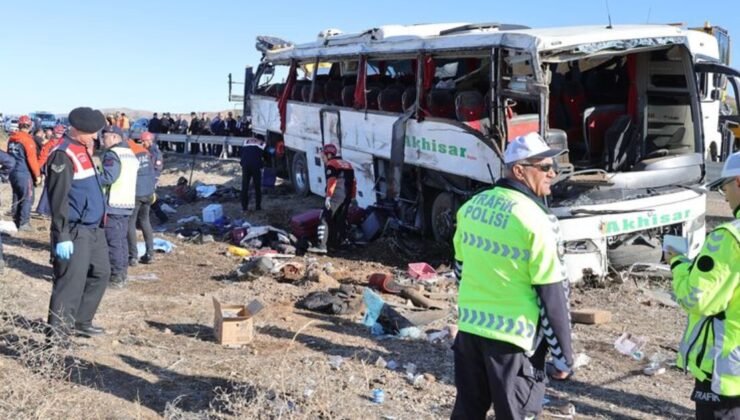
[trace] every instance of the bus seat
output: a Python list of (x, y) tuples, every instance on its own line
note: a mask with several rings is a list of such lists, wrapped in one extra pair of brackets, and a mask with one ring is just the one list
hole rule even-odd
[(403, 92), (402, 88), (396, 86), (392, 86), (386, 88), (381, 91), (378, 98), (379, 108), (380, 110), (388, 112), (401, 113), (402, 111), (402, 98)]
[(615, 122), (620, 116), (626, 114), (626, 106), (617, 104), (618, 105), (602, 105), (588, 108), (583, 111), (583, 133), (588, 160), (601, 159), (603, 154), (605, 133)]
[(379, 110), (378, 97), (381, 91), (381, 88), (377, 86), (368, 86), (366, 90), (366, 106), (368, 110)]
[(485, 107), (483, 97), (479, 91), (464, 91), (457, 94), (455, 100), (455, 110), (458, 121), (464, 122), (480, 120), (484, 117)]
[[(324, 93), (325, 87), (324, 83), (320, 83), (317, 81), (314, 88), (313, 99), (311, 102), (319, 104), (323, 104), (326, 102)], [(310, 91), (310, 86), (309, 88), (309, 93)]]
[(407, 87), (404, 91), (402, 97), (402, 107), (403, 111), (407, 110), (413, 106), (416, 100), (416, 88), (412, 87)]
[(341, 92), (342, 100), (342, 105), (346, 107), (354, 107), (354, 99), (355, 85), (348, 85), (343, 87)]
[(455, 106), (457, 119), (475, 130), (485, 134), (489, 133), (490, 127), (490, 120), (485, 113), (485, 105), (483, 95), (477, 91), (465, 91), (457, 94), (455, 100)]
[(343, 84), (341, 80), (330, 80), (325, 83), (324, 89), (324, 96), (328, 105), (343, 106), (342, 96), (342, 92)]
[(443, 89), (432, 89), (427, 96), (427, 107), (430, 113), (430, 116), (440, 118), (455, 119), (455, 103), (453, 93), (451, 90)]
[(510, 118), (507, 118), (507, 124), (508, 132), (507, 141), (510, 142), (519, 136), (525, 135), (531, 132), (539, 132), (539, 127), (540, 123), (538, 114), (522, 114), (520, 115), (516, 115)]

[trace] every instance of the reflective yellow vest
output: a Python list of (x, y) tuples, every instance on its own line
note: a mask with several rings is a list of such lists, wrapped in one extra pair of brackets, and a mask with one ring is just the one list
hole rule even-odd
[(114, 152), (119, 158), (121, 165), (121, 170), (119, 175), (115, 182), (107, 190), (108, 205), (113, 208), (126, 209), (133, 209), (135, 205), (137, 173), (139, 165), (139, 161), (131, 149), (126, 147), (114, 147), (109, 150)]
[(460, 330), (483, 337), (510, 343), (528, 351), (532, 351), (536, 340), (540, 311), (537, 294), (533, 286), (567, 281), (567, 272), (562, 259), (563, 250), (559, 224), (556, 217), (548, 214), (538, 204), (521, 192), (503, 187), (496, 187), (473, 196), (457, 212), (457, 227), (454, 237), (455, 259), (463, 264), (458, 302), (459, 310), (458, 326)]
[(724, 396), (740, 396), (740, 286), (740, 211), (735, 221), (721, 225), (709, 234), (700, 253), (694, 261), (682, 256), (674, 257), (671, 262), (673, 277), (673, 290), (679, 304), (688, 314), (688, 325), (680, 344), (677, 365), (690, 371), (694, 377), (701, 381), (711, 380), (711, 388), (714, 393)]

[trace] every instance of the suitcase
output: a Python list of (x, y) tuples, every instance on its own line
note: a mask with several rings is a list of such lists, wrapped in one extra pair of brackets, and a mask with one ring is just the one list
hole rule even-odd
[(306, 239), (310, 241), (315, 241), (317, 238), (317, 229), (319, 224), (322, 211), (321, 209), (314, 209), (295, 215), (291, 218), (289, 223), (291, 232), (297, 239)]

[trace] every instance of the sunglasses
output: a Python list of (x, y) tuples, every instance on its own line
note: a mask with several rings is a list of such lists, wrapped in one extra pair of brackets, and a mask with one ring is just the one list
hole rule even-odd
[(717, 189), (721, 196), (725, 197), (726, 195), (725, 187), (735, 180), (735, 178), (729, 178), (729, 179), (720, 185)]
[(519, 165), (527, 167), (533, 167), (538, 169), (543, 172), (549, 172), (556, 169), (556, 165), (552, 163), (546, 164), (538, 164), (522, 163)]

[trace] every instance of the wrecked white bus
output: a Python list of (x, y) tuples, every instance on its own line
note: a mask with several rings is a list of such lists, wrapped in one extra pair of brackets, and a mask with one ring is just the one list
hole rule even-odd
[(661, 236), (670, 232), (688, 237), (691, 255), (697, 252), (705, 236), (704, 145), (699, 90), (685, 29), (658, 25), (531, 29), (515, 24), (457, 24), (384, 26), (352, 35), (328, 29), (314, 42), (296, 46), (273, 38), (258, 38), (258, 47), (264, 54), (247, 94), (253, 132), (276, 147), (299, 194), (325, 194), (324, 168), (319, 155), (322, 143), (337, 143), (343, 157), (355, 166), (360, 206), (392, 204), (402, 225), (447, 242), (453, 233), (455, 210), (474, 193), (488, 186), (502, 175), (501, 155), (511, 138), (536, 130), (552, 145), (569, 149), (559, 162), (560, 172), (548, 204), (561, 221), (565, 242), (565, 258), (572, 281), (606, 275), (610, 263), (659, 262)]

